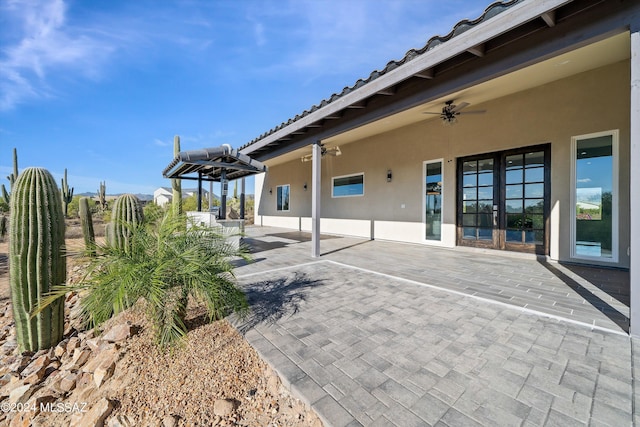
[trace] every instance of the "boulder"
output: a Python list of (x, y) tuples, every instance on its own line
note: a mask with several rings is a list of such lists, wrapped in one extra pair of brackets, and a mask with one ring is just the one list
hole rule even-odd
[(71, 423), (71, 427), (83, 427), (88, 426), (103, 427), (105, 419), (110, 415), (113, 410), (113, 403), (109, 400), (105, 398), (101, 398), (98, 402), (95, 403), (91, 409), (79, 416), (72, 417)]

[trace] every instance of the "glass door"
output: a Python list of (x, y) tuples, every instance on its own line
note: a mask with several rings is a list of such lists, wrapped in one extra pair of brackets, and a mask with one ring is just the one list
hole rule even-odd
[(464, 159), (459, 160), (459, 175), (458, 244), (463, 245), (494, 248), (499, 245), (497, 230), (498, 224), (497, 209), (498, 187), (497, 182), (499, 178), (496, 167), (499, 163), (494, 154)]
[(550, 154), (549, 144), (541, 146), (530, 147), (464, 158), (458, 160), (458, 245), (547, 254), (548, 250), (547, 229), (548, 231)]

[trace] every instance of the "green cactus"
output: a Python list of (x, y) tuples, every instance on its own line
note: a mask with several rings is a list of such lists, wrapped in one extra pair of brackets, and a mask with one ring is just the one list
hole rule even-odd
[(81, 197), (79, 201), (79, 214), (81, 222), (83, 235), (85, 243), (86, 250), (88, 255), (91, 256), (95, 255), (96, 251), (95, 244), (95, 235), (93, 225), (92, 216), (89, 203), (89, 198), (85, 197)]
[[(10, 183), (10, 190), (12, 191), (15, 182), (18, 176), (18, 165), (17, 150), (15, 147), (13, 150), (13, 171), (10, 175), (6, 176)], [(2, 188), (2, 196), (4, 200), (7, 204), (10, 204), (10, 193), (8, 193), (3, 183)]]
[(10, 243), (9, 252), (11, 297), (19, 350), (24, 351), (35, 351), (52, 347), (62, 339), (64, 326), (64, 297), (57, 298), (31, 317), (32, 311), (38, 307), (52, 287), (63, 284), (66, 279), (66, 259), (64, 255), (64, 244), (65, 226), (59, 190), (53, 177), (45, 168), (27, 168), (16, 179), (11, 200)]
[[(173, 193), (172, 198), (172, 207), (174, 215), (180, 215), (182, 212), (182, 198), (181, 179), (171, 179)], [(176, 135), (174, 138), (174, 157), (177, 157), (180, 151), (180, 137)]]
[(64, 177), (61, 183), (61, 195), (63, 206), (63, 212), (65, 217), (69, 216), (68, 215), (68, 206), (73, 199), (74, 188), (69, 189), (68, 181), (67, 176), (67, 170), (65, 167), (64, 173)]
[(107, 206), (106, 197), (106, 183), (104, 182), (100, 182), (100, 186), (97, 193), (99, 200), (100, 209), (103, 211), (106, 210)]
[(132, 228), (141, 225), (144, 219), (143, 208), (138, 198), (132, 194), (123, 194), (116, 199), (112, 211), (111, 226), (109, 230), (110, 234), (108, 238), (109, 244), (125, 251), (128, 249)]
[(2, 241), (6, 237), (7, 231), (7, 225), (8, 221), (6, 216), (2, 215), (1, 217), (0, 215), (0, 238)]

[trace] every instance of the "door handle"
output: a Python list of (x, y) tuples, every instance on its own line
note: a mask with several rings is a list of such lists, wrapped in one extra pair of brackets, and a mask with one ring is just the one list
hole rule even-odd
[(493, 226), (496, 227), (498, 226), (498, 214), (497, 210), (494, 210), (493, 213)]

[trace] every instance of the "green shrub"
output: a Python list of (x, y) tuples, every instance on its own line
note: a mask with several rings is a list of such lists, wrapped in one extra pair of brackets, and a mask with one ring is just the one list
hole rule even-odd
[[(142, 298), (148, 303), (148, 316), (154, 325), (157, 342), (161, 347), (171, 345), (187, 333), (185, 323), (186, 307), (189, 296), (205, 305), (210, 319), (219, 319), (232, 312), (245, 313), (248, 306), (242, 291), (236, 286), (232, 270), (232, 258), (239, 256), (247, 258), (245, 254), (227, 244), (224, 238), (210, 229), (191, 224), (185, 229), (186, 218), (182, 215), (176, 216), (169, 209), (159, 221), (143, 226), (130, 226), (130, 246), (126, 249), (105, 245), (98, 246), (98, 255), (91, 259), (86, 279), (74, 288), (79, 291), (86, 291), (81, 301), (83, 318), (87, 327), (97, 326), (122, 311), (130, 307)], [(70, 291), (68, 287), (58, 288), (57, 292)]]

